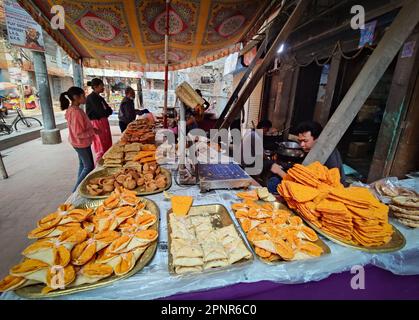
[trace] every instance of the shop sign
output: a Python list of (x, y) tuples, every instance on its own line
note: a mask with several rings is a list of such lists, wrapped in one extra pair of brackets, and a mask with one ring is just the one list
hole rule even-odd
[(45, 49), (41, 26), (36, 23), (31, 16), (14, 1), (10, 0), (5, 0), (4, 4), (6, 16), (6, 21), (8, 37), (10, 44), (25, 48), (36, 51), (45, 51)]

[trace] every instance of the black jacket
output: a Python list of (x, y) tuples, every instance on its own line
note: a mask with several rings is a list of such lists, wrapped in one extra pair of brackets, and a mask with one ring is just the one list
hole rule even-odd
[(124, 122), (122, 123), (128, 124), (133, 121), (135, 120), (137, 112), (136, 112), (133, 100), (126, 97), (122, 100), (120, 107), (118, 115), (119, 121)]
[(108, 105), (104, 98), (102, 97), (98, 94), (94, 92), (92, 92), (87, 96), (86, 103), (86, 113), (90, 120), (98, 120), (102, 118), (108, 118), (113, 112), (112, 108)]

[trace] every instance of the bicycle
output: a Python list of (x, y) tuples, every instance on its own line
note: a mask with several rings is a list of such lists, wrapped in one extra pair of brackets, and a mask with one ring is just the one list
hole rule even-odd
[(42, 125), (41, 121), (36, 118), (32, 117), (26, 117), (23, 113), (19, 107), (15, 107), (16, 112), (17, 110), (17, 114), (16, 116), (13, 120), (11, 124), (7, 124), (4, 118), (3, 114), (0, 113), (0, 134), (11, 134), (15, 129), (15, 131), (19, 131), (19, 129), (22, 129), (34, 127), (38, 127), (38, 126), (42, 127)]

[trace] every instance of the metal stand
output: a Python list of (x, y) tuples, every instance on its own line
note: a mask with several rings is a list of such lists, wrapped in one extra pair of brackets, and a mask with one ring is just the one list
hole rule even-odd
[(1, 153), (0, 154), (0, 169), (3, 179), (7, 179), (8, 177), (8, 175), (5, 167), (4, 164)]
[(191, 185), (197, 183), (197, 178), (194, 170), (188, 170), (188, 165), (186, 161), (186, 115), (184, 103), (180, 102), (180, 107), (178, 129), (178, 134), (179, 166), (178, 170), (179, 174), (179, 184), (184, 185)]

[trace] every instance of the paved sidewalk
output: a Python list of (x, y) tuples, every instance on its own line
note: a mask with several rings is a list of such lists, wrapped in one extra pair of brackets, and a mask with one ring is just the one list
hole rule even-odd
[[(75, 182), (78, 168), (78, 161), (76, 153), (68, 142), (68, 129), (61, 131), (63, 143), (56, 145), (43, 145), (39, 138), (2, 151), (3, 159), (10, 179), (0, 180), (0, 261), (0, 277), (5, 276), (12, 265), (18, 263), (22, 257), (20, 253), (31, 241), (25, 237), (29, 231), (36, 227), (36, 222), (42, 217), (56, 210), (57, 206), (68, 198)], [(117, 141), (121, 135), (118, 127), (112, 126), (113, 141)]]
[[(4, 134), (0, 135), (0, 151), (1, 151), (38, 138), (40, 137), (40, 131), (44, 127), (36, 126), (37, 127), (20, 129), (19, 131), (13, 131), (10, 135)], [(64, 112), (56, 112), (55, 117), (56, 125), (58, 129), (66, 129), (67, 125), (64, 115)], [(11, 124), (16, 115), (15, 111), (10, 111), (9, 115), (6, 118), (6, 123)], [(42, 116), (39, 114), (35, 115), (31, 115), (26, 111), (24, 111), (24, 115), (34, 117), (38, 119), (43, 123)]]

